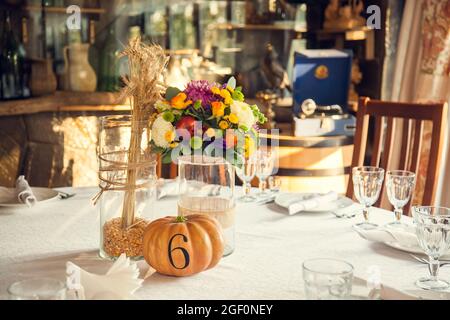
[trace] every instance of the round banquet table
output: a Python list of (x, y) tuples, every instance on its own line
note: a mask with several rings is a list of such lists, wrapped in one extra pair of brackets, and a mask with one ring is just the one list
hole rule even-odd
[[(361, 214), (353, 219), (338, 219), (331, 212), (317, 213), (301, 213), (289, 217), (285, 210), (274, 204), (258, 205), (254, 203), (244, 204), (238, 202), (236, 214), (236, 248), (232, 254), (223, 258), (215, 268), (189, 277), (179, 278), (165, 276), (155, 273), (147, 277), (135, 296), (140, 299), (304, 299), (302, 272), (302, 262), (307, 259), (321, 257), (344, 259), (355, 266), (356, 279), (367, 280), (374, 268), (379, 269), (383, 285), (405, 292), (417, 292), (414, 282), (420, 277), (428, 274), (427, 266), (412, 259), (408, 253), (396, 250), (379, 243), (375, 243), (364, 240), (352, 229), (352, 225), (362, 218)], [(105, 272), (113, 262), (98, 258), (99, 234), (99, 217), (98, 208), (92, 206), (90, 199), (97, 192), (97, 188), (61, 188), (65, 192), (77, 194), (72, 198), (42, 203), (30, 209), (21, 210), (0, 208), (0, 298), (7, 298), (6, 289), (13, 282), (27, 278), (47, 276), (65, 279), (65, 262), (71, 261), (91, 272)], [(155, 203), (156, 217), (176, 214), (176, 197), (168, 197)], [(393, 213), (374, 208), (370, 218), (381, 225), (392, 220)], [(138, 261), (141, 277), (147, 275), (148, 267), (145, 261)], [(441, 276), (450, 280), (450, 267), (442, 267)], [(237, 194), (242, 191), (237, 187)]]

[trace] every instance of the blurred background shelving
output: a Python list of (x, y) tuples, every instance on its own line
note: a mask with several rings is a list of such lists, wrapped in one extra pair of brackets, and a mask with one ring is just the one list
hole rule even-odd
[[(7, 10), (11, 15), (11, 23), (24, 58), (24, 74), (30, 74), (35, 60), (50, 59), (57, 86), (53, 90), (73, 91), (67, 80), (70, 65), (67, 56), (76, 51), (68, 49), (75, 43), (88, 44), (88, 61), (96, 76), (95, 91), (118, 91), (121, 85), (120, 76), (126, 74), (126, 60), (117, 58), (119, 53), (130, 38), (140, 36), (146, 42), (156, 42), (168, 50), (172, 56), (166, 80), (171, 85), (182, 86), (191, 79), (204, 79), (221, 81), (233, 74), (242, 83), (248, 96), (254, 97), (257, 91), (265, 89), (266, 85), (260, 75), (261, 62), (265, 54), (265, 46), (270, 43), (277, 53), (277, 57), (290, 77), (292, 73), (293, 53), (305, 49), (329, 48), (350, 49), (354, 52), (355, 61), (362, 75), (362, 80), (356, 84), (356, 93), (376, 98), (380, 96), (381, 67), (384, 51), (384, 41), (382, 31), (376, 31), (363, 27), (351, 29), (323, 29), (324, 11), (328, 1), (290, 0), (205, 1), (145, 0), (63, 0), (4, 0), (0, 6), (0, 19), (5, 20)], [(79, 5), (81, 15), (80, 30), (69, 30), (66, 25), (69, 15), (66, 10), (69, 5)], [(365, 7), (374, 3), (385, 7), (383, 0), (365, 1)], [(32, 79), (30, 75), (22, 81), (29, 86)], [(32, 91), (31, 91), (20, 98), (36, 96)], [(6, 27), (2, 22), (0, 31)], [(3, 95), (2, 100), (9, 99)]]

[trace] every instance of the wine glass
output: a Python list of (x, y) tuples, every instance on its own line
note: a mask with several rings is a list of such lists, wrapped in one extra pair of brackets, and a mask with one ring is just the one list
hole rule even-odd
[(282, 183), (281, 177), (277, 176), (271, 176), (267, 178), (268, 184), (268, 186), (271, 193), (275, 194), (279, 192), (280, 192)]
[(369, 221), (369, 208), (378, 200), (380, 193), (384, 177), (384, 169), (370, 166), (363, 166), (361, 167), (354, 167), (352, 170), (352, 178), (355, 196), (360, 204), (364, 206), (363, 210), (364, 222), (356, 224), (357, 227), (368, 230), (378, 227), (378, 225)]
[(413, 206), (412, 211), (413, 216), (416, 227), (416, 234), (420, 245), (429, 258), (429, 266), (430, 276), (421, 278), (416, 281), (416, 285), (422, 289), (435, 290), (442, 290), (450, 287), (450, 283), (448, 281), (438, 278), (439, 266), (440, 268), (439, 258), (446, 253), (447, 253), (450, 247), (450, 208), (427, 206)]
[(275, 166), (276, 152), (272, 149), (266, 148), (262, 148), (257, 151), (256, 156), (257, 161), (256, 174), (259, 180), (259, 191), (260, 189), (259, 195), (264, 197), (270, 194), (270, 191), (267, 190), (267, 178), (272, 175)]
[(415, 186), (416, 176), (413, 172), (401, 170), (394, 170), (392, 171), (387, 171), (386, 176), (386, 186), (388, 198), (390, 202), (394, 207), (395, 219), (394, 221), (387, 224), (387, 226), (392, 227), (401, 227), (406, 224), (400, 222), (401, 218), (403, 214), (403, 207), (407, 204), (410, 199)]
[(351, 296), (352, 288), (353, 273), (354, 267), (349, 263), (342, 260), (321, 258), (304, 261), (303, 266), (303, 275), (306, 297), (309, 300), (328, 300), (347, 299)]
[(255, 176), (256, 174), (257, 162), (256, 158), (254, 156), (247, 158), (242, 158), (242, 166), (236, 166), (236, 172), (238, 177), (239, 177), (243, 184), (244, 195), (237, 199), (243, 202), (251, 202), (257, 199), (254, 196), (250, 195), (251, 189), (251, 181)]
[(33, 278), (16, 282), (10, 285), (8, 289), (9, 297), (10, 300), (66, 300), (66, 288), (65, 284), (60, 281), (56, 279), (50, 278)]

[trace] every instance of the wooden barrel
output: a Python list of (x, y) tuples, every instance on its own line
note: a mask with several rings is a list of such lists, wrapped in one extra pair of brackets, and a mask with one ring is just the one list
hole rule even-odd
[(327, 192), (333, 190), (344, 195), (346, 191), (351, 165), (353, 149), (353, 137), (343, 136), (303, 137), (298, 137), (283, 135), (268, 135), (262, 137), (262, 143), (274, 146), (278, 145), (278, 170), (276, 175), (281, 177), (282, 184), (281, 188), (285, 191), (298, 192)]

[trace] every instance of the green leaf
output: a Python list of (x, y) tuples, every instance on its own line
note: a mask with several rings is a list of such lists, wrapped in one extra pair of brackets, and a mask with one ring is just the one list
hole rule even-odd
[(197, 136), (195, 136), (190, 139), (190, 144), (191, 148), (195, 150), (198, 149), (202, 148), (203, 142), (202, 138)]
[(181, 92), (181, 90), (175, 87), (168, 87), (166, 91), (165, 98), (169, 101), (179, 93)]
[(240, 125), (239, 128), (240, 129), (244, 131), (245, 132), (247, 132), (249, 129), (244, 125)]
[(170, 164), (172, 161), (171, 155), (171, 151), (170, 151), (163, 154), (162, 159), (162, 163), (165, 164)]
[(165, 121), (169, 122), (173, 122), (175, 119), (175, 117), (173, 113), (169, 111), (167, 111), (163, 113), (163, 116), (162, 116)]
[(194, 104), (193, 106), (195, 110), (197, 110), (201, 108), (202, 107), (201, 100), (197, 100)]
[(231, 77), (230, 77), (227, 83), (227, 87), (228, 86), (233, 89), (235, 89), (236, 85), (236, 80), (233, 76)]
[(240, 102), (244, 101), (244, 95), (241, 91), (235, 90), (234, 92), (233, 90), (232, 96), (233, 100), (242, 101)]

